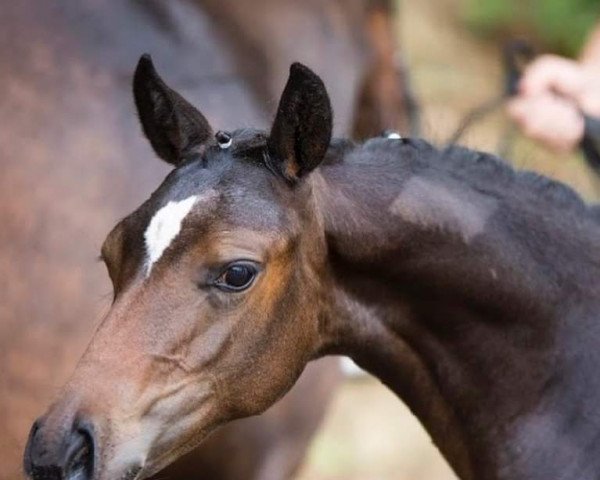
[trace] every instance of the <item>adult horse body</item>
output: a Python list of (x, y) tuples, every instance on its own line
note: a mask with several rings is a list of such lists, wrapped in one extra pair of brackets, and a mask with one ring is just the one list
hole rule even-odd
[(57, 401), (32, 429), (24, 465), (34, 480), (50, 471), (81, 472), (84, 479), (145, 478), (203, 439), (220, 424), (264, 410), (292, 386), (309, 360), (330, 353), (346, 353), (384, 382), (408, 403), (462, 479), (492, 480), (597, 479), (600, 471), (599, 443), (600, 289), (600, 226), (596, 212), (567, 187), (530, 173), (517, 173), (494, 157), (460, 148), (439, 151), (420, 140), (375, 139), (359, 146), (343, 140), (330, 143), (332, 127), (329, 100), (322, 81), (303, 65), (293, 64), (271, 131), (242, 130), (214, 135), (205, 117), (163, 83), (146, 56), (137, 67), (134, 89), (143, 129), (160, 157), (177, 166), (150, 199), (113, 229), (102, 249), (115, 290), (115, 301), (74, 374)]
[[(275, 98), (290, 59), (304, 56), (338, 86), (335, 102), (343, 109), (336, 124), (341, 132), (351, 130), (352, 108), (365, 69), (372, 55), (364, 20), (370, 15), (371, 1), (358, 0), (342, 5), (335, 2), (252, 1), (252, 21), (244, 23), (245, 1), (143, 1), (97, 2), (92, 0), (4, 2), (1, 18), (0, 65), (0, 110), (4, 116), (0, 133), (0, 215), (4, 224), (0, 230), (0, 268), (4, 280), (0, 289), (0, 419), (3, 434), (0, 440), (0, 478), (15, 479), (21, 470), (21, 454), (32, 419), (67, 377), (92, 334), (94, 324), (108, 300), (104, 269), (94, 262), (106, 230), (124, 213), (140, 202), (166, 172), (163, 164), (141, 162), (149, 150), (139, 139), (139, 127), (131, 113), (130, 66), (143, 50), (151, 49), (187, 95), (202, 103), (217, 124), (263, 124), (275, 105), (266, 101)], [(331, 382), (330, 374), (315, 374), (306, 381), (322, 392), (314, 399), (317, 405), (298, 416), (293, 405), (307, 402), (302, 389), (259, 427), (257, 419), (238, 427), (225, 443), (233, 458), (225, 461), (216, 441), (207, 447), (219, 455), (205, 455), (200, 470), (214, 478), (248, 478), (253, 472), (261, 478), (283, 478), (295, 467), (323, 411)], [(310, 39), (314, 47), (303, 53), (304, 39)], [(286, 18), (272, 16), (287, 8)], [(264, 48), (264, 56), (248, 55)], [(236, 24), (235, 33), (223, 27)], [(197, 463), (177, 469), (199, 468)], [(274, 455), (262, 454), (272, 446)]]

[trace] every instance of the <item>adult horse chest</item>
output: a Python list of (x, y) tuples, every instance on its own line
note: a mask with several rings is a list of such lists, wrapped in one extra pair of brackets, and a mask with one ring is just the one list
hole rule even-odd
[[(168, 172), (164, 165), (144, 161), (149, 150), (140, 137), (137, 120), (131, 113), (130, 77), (132, 64), (143, 50), (153, 51), (188, 97), (201, 103), (214, 124), (264, 125), (293, 58), (309, 59), (331, 84), (343, 77), (332, 99), (337, 111), (336, 127), (342, 132), (354, 130), (362, 136), (403, 120), (402, 82), (394, 61), (391, 1), (362, 0), (310, 2), (259, 0), (162, 0), (105, 2), (90, 0), (24, 1), (4, 3), (0, 17), (4, 41), (0, 45), (0, 110), (5, 115), (0, 135), (0, 155), (3, 167), (0, 177), (0, 263), (4, 278), (0, 292), (0, 429), (4, 432), (0, 445), (0, 479), (13, 480), (22, 474), (21, 456), (32, 420), (68, 377), (110, 302), (111, 290), (104, 268), (94, 262), (106, 232), (116, 219), (139, 204)], [(308, 444), (321, 419), (337, 375), (335, 360), (323, 365), (312, 365), (297, 387), (265, 417), (238, 422), (212, 436), (198, 451), (159, 475), (187, 479), (199, 470), (210, 478), (286, 479), (298, 468)], [(319, 408), (305, 409), (304, 387), (319, 391)], [(361, 121), (361, 128), (352, 128), (355, 111)]]
[(215, 136), (206, 118), (162, 81), (146, 56), (135, 71), (134, 91), (143, 129), (158, 155), (176, 167), (148, 200), (113, 229), (101, 250), (115, 288), (115, 301), (74, 374), (57, 401), (32, 430), (25, 458), (26, 471), (35, 480), (55, 468), (96, 480), (144, 478), (161, 469), (225, 422), (264, 411), (292, 386), (309, 360), (328, 354), (347, 354), (383, 381), (411, 406), (461, 479), (596, 479), (599, 471), (600, 383), (595, 373), (600, 362), (600, 286), (600, 225), (594, 211), (566, 187), (533, 174), (517, 173), (494, 157), (460, 148), (439, 151), (420, 140), (376, 139), (359, 146), (347, 141), (331, 141), (332, 113), (323, 82), (306, 67), (294, 63), (270, 133), (247, 129)]

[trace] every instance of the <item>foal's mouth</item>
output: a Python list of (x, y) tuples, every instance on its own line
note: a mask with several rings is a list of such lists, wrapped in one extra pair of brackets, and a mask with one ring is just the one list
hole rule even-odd
[(136, 480), (138, 476), (142, 470), (142, 466), (141, 465), (137, 465), (137, 466), (130, 467), (121, 477), (119, 480)]

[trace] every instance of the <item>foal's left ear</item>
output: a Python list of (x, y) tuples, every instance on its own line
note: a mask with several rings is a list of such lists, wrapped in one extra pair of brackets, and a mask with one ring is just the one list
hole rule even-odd
[(320, 164), (326, 153), (332, 136), (332, 112), (329, 97), (321, 79), (307, 67), (299, 63), (295, 63), (291, 65), (289, 77), (281, 98), (276, 116), (268, 140), (268, 146), (272, 165), (288, 180), (294, 182), (311, 171)]
[(176, 165), (194, 153), (213, 136), (212, 130), (206, 118), (193, 106), (179, 94), (166, 85), (155, 69), (151, 57), (146, 54), (140, 58), (134, 75), (133, 88), (134, 97), (140, 120), (144, 132), (158, 156), (167, 162)]

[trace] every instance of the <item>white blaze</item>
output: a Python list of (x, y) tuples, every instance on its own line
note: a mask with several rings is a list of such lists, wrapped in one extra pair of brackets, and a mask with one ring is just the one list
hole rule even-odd
[(182, 223), (184, 219), (189, 213), (197, 201), (199, 196), (194, 195), (180, 201), (170, 201), (163, 207), (155, 213), (148, 226), (144, 235), (148, 258), (147, 263), (146, 277), (150, 274), (153, 264), (158, 261), (164, 252), (180, 232)]

